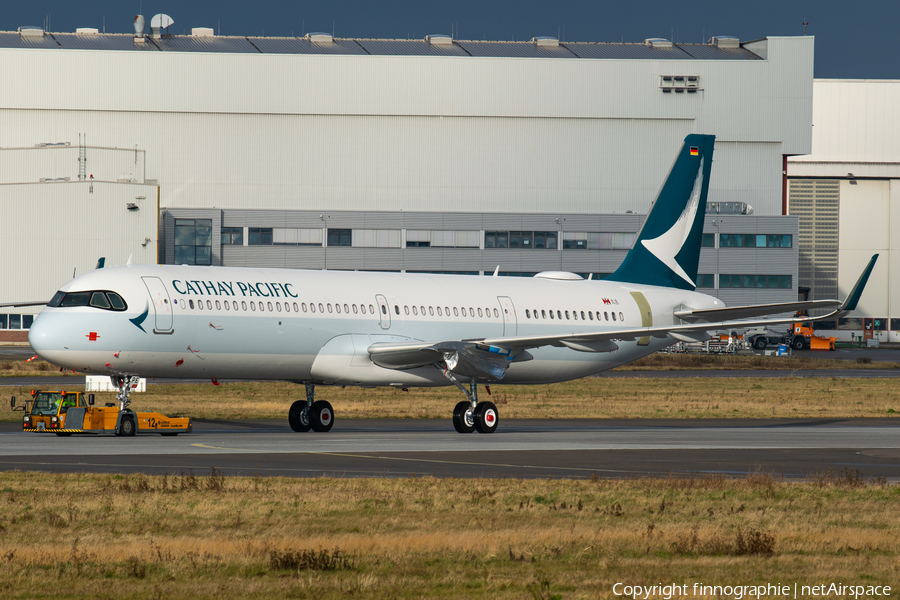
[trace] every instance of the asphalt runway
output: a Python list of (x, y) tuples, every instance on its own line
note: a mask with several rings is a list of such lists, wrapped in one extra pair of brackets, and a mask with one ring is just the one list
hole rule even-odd
[(506, 420), (493, 435), (461, 435), (453, 431), (448, 420), (336, 420), (334, 429), (326, 434), (290, 432), (285, 421), (195, 421), (194, 433), (165, 438), (154, 434), (121, 439), (113, 436), (61, 436), (23, 433), (18, 423), (0, 423), (0, 471), (13, 469), (64, 472), (178, 474), (208, 474), (212, 468), (224, 475), (308, 477), (315, 476), (360, 477), (399, 477), (420, 476), (455, 477), (576, 478), (688, 475), (714, 473), (739, 476), (761, 471), (801, 479), (815, 473), (857, 471), (864, 477), (881, 477), (900, 482), (900, 419), (813, 420), (809, 419), (755, 420), (592, 420), (548, 421)]

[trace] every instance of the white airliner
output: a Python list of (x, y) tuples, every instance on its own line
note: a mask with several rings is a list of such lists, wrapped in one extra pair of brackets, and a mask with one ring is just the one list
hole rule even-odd
[(307, 398), (291, 404), (288, 423), (296, 431), (329, 431), (335, 418), (330, 403), (314, 399), (315, 385), (418, 387), (455, 384), (468, 398), (455, 406), (452, 422), (459, 433), (495, 431), (500, 418), (495, 404), (477, 399), (478, 383), (540, 384), (582, 378), (632, 361), (679, 341), (703, 341), (711, 330), (791, 322), (787, 319), (747, 321), (758, 316), (815, 308), (834, 308), (834, 312), (817, 318), (835, 318), (855, 308), (877, 256), (873, 257), (847, 301), (814, 301), (726, 308), (717, 298), (694, 292), (715, 136), (689, 134), (631, 250), (615, 274), (597, 282), (566, 273), (542, 273), (530, 279), (493, 277), (186, 266), (129, 266), (98, 269), (71, 280), (53, 297), (33, 324), (28, 339), (38, 355), (54, 364), (92, 374), (109, 374), (117, 387), (122, 408), (127, 407), (134, 377), (235, 378), (288, 381), (305, 384)]

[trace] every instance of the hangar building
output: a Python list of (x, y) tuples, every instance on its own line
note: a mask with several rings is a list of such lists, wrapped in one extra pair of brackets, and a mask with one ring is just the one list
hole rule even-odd
[[(813, 37), (774, 37), (748, 42), (722, 36), (701, 44), (676, 44), (658, 38), (639, 43), (571, 43), (543, 37), (527, 42), (462, 41), (439, 35), (420, 40), (338, 39), (323, 33), (297, 38), (223, 37), (206, 28), (175, 36), (48, 32), (24, 28), (0, 34), (0, 69), (13, 84), (0, 87), (0, 201), (3, 207), (3, 301), (45, 300), (74, 274), (93, 268), (100, 255), (111, 265), (132, 262), (490, 274), (529, 276), (548, 269), (598, 276), (614, 271), (630, 245), (686, 134), (711, 133), (718, 137), (698, 285), (729, 303), (791, 301), (798, 293), (798, 217), (786, 214), (786, 157), (811, 152)], [(9, 309), (0, 325), (21, 338), (37, 308)]]

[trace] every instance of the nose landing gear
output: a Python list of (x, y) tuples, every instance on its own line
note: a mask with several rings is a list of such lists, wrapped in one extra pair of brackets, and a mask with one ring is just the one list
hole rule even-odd
[(291, 429), (296, 432), (306, 432), (311, 429), (317, 432), (327, 432), (331, 430), (334, 420), (333, 408), (328, 401), (315, 401), (315, 385), (307, 383), (306, 388), (307, 399), (294, 402), (290, 408), (288, 418)]

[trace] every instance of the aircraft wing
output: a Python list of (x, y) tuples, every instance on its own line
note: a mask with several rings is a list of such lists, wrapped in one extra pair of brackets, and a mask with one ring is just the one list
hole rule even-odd
[[(834, 301), (813, 302), (816, 308), (838, 305), (836, 311), (816, 317), (746, 320), (719, 320), (651, 327), (627, 328), (589, 332), (564, 332), (534, 336), (512, 336), (465, 340), (425, 342), (376, 343), (368, 347), (368, 352), (374, 363), (385, 368), (405, 369), (443, 362), (473, 361), (474, 367), (466, 369), (465, 375), (501, 378), (508, 362), (531, 359), (526, 350), (546, 346), (566, 347), (583, 352), (612, 352), (618, 349), (617, 341), (633, 341), (644, 337), (663, 338), (670, 337), (680, 341), (695, 342), (709, 339), (708, 331), (759, 326), (790, 324), (795, 322), (837, 318), (855, 309), (879, 255), (874, 255), (863, 272), (846, 300), (841, 303)], [(760, 314), (772, 314), (772, 307), (777, 307), (774, 312), (786, 312), (785, 306), (795, 307), (806, 303), (759, 305)], [(732, 314), (745, 316), (758, 307), (736, 307)], [(718, 309), (721, 315), (727, 315), (730, 309)], [(711, 317), (717, 311), (709, 311)]]
[(46, 300), (41, 301), (20, 302), (8, 303), (0, 303), (0, 307), (18, 307), (39, 306), (44, 306), (50, 301)]
[(843, 303), (839, 300), (818, 300), (798, 302), (729, 307), (712, 309), (690, 310), (675, 311), (675, 316), (691, 323), (702, 321), (708, 322), (735, 319), (741, 319), (766, 315), (803, 311), (814, 309), (832, 309), (838, 307)]

